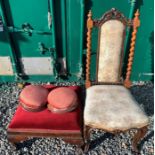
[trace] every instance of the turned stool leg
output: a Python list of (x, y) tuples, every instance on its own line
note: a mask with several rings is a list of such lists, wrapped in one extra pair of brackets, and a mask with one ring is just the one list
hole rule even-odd
[(139, 129), (138, 130), (137, 132), (133, 138), (132, 145), (133, 151), (138, 152), (139, 152), (138, 148), (137, 147), (138, 144), (141, 139), (144, 138), (144, 137), (147, 132), (147, 126), (144, 127)]
[(7, 134), (7, 138), (9, 142), (10, 142), (16, 146), (16, 144), (27, 140), (30, 138), (31, 138), (31, 136), (27, 136), (21, 133), (19, 134), (11, 132), (8, 132)]

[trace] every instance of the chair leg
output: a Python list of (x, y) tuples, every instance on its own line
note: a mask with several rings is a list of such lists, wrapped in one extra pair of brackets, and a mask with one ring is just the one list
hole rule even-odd
[(84, 126), (84, 153), (87, 153), (89, 149), (90, 143), (90, 138), (91, 128), (88, 126)]
[(147, 132), (147, 126), (144, 127), (139, 129), (138, 130), (136, 134), (135, 134), (133, 138), (132, 145), (133, 151), (137, 152), (138, 154), (139, 151), (137, 146), (140, 140), (144, 137)]

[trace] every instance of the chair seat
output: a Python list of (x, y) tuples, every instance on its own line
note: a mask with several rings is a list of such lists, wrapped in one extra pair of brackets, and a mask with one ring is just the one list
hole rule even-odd
[(148, 118), (138, 105), (138, 104), (132, 96), (129, 90), (123, 86), (117, 85), (97, 85), (91, 87), (87, 89), (86, 103), (85, 104), (84, 117), (85, 125), (88, 125), (92, 127), (102, 129), (106, 131), (112, 131), (110, 132), (117, 131), (124, 131), (133, 128), (140, 128), (144, 126), (148, 125)]

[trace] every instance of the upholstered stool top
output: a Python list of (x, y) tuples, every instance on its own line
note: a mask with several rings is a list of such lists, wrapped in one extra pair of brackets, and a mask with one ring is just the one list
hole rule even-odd
[(24, 108), (25, 109), (29, 111), (33, 110), (32, 111), (38, 110), (45, 106), (46, 102), (47, 104), (47, 99), (48, 93), (49, 93), (47, 89), (41, 86), (33, 85), (29, 85), (25, 87), (20, 94), (19, 99), (19, 100), (21, 104)]
[(84, 113), (84, 117), (85, 125), (88, 125), (94, 127), (98, 127), (98, 128), (110, 131), (124, 131), (131, 128), (140, 128), (146, 125), (148, 125), (148, 118), (143, 111), (139, 108), (138, 104), (132, 96), (129, 90), (123, 86), (115, 85), (97, 85), (91, 87), (87, 89), (86, 103)]
[(63, 114), (59, 115), (61, 114), (51, 113), (49, 110), (45, 109), (41, 111), (36, 113), (32, 112), (25, 111), (21, 106), (19, 106), (16, 111), (11, 122), (8, 127), (8, 131), (23, 132), (28, 132), (32, 131), (37, 132), (41, 131), (48, 132), (57, 131), (62, 131), (64, 132), (69, 130), (71, 132), (76, 132), (80, 130), (80, 115), (81, 111), (80, 107), (75, 110), (75, 111)]
[(61, 88), (57, 88), (51, 91), (48, 96), (48, 109), (54, 112), (63, 112), (67, 111), (67, 112), (72, 110), (76, 108), (77, 107), (78, 99), (77, 95), (75, 91), (69, 88), (65, 87), (59, 87)]
[[(47, 109), (45, 109), (41, 111), (36, 113), (23, 110), (24, 109), (20, 106), (18, 106), (16, 111), (8, 127), (8, 131), (15, 132), (37, 132), (35, 133), (42, 132), (49, 133), (54, 131), (63, 133), (64, 132), (71, 132), (69, 133), (76, 132), (80, 133), (81, 119), (82, 114), (81, 116), (82, 111), (81, 107), (80, 98), (78, 101), (78, 106), (74, 111), (62, 114), (52, 113)], [(81, 93), (80, 88), (79, 86), (70, 86), (69, 89), (74, 90), (77, 94), (78, 95)], [(56, 86), (51, 86), (47, 88), (50, 89), (56, 89)], [(45, 86), (46, 88), (48, 87), (46, 86)]]

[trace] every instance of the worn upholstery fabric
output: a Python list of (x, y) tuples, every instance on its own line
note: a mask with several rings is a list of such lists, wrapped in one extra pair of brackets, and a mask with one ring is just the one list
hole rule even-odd
[(123, 41), (123, 36), (125, 28), (125, 26), (120, 21), (116, 20), (109, 20), (101, 26), (100, 38), (99, 53), (98, 73), (98, 81), (101, 82), (117, 82), (119, 81), (119, 77), (120, 71), (119, 71), (121, 64), (122, 47)]
[(89, 88), (87, 90), (86, 100), (84, 112), (84, 119), (85, 125), (90, 125), (90, 126), (110, 131), (118, 131), (116, 130), (123, 131), (132, 128), (140, 128), (148, 124), (148, 118), (145, 114), (140, 108), (135, 100), (130, 93), (130, 91), (123, 86), (117, 85), (97, 85)]

